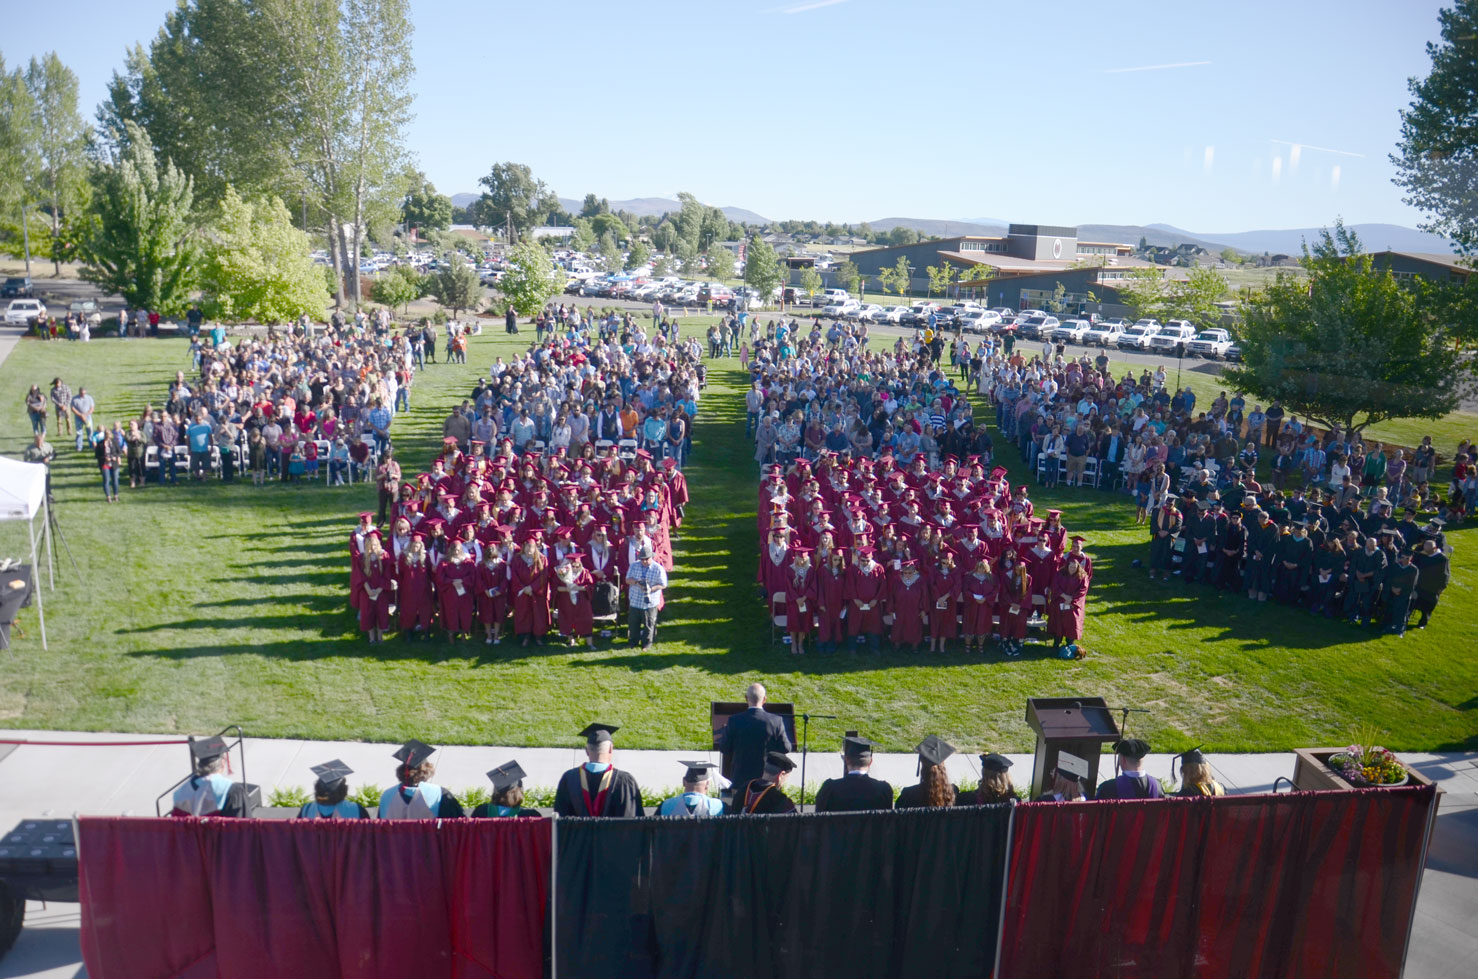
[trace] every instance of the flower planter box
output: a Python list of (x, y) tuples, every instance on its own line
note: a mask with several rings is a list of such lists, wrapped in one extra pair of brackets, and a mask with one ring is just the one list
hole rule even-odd
[[(1345, 750), (1343, 746), (1327, 748), (1307, 748), (1295, 749), (1296, 761), (1292, 780), (1297, 790), (1310, 791), (1348, 790), (1360, 787), (1351, 784), (1328, 765), (1328, 759), (1333, 755)], [(1408, 780), (1404, 785), (1432, 785), (1432, 780), (1407, 766)]]

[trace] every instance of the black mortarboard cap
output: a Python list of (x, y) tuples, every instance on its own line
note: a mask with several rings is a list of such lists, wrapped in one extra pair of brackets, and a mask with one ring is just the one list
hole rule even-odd
[(339, 759), (336, 759), (310, 768), (321, 783), (327, 788), (332, 788), (342, 782), (354, 771)]
[(795, 763), (784, 753), (772, 751), (766, 754), (764, 767), (767, 773), (791, 772), (795, 767)]
[(683, 780), (693, 782), (701, 781), (709, 778), (709, 770), (718, 767), (715, 763), (707, 761), (679, 761), (687, 769)]
[(987, 753), (979, 756), (982, 768), (985, 771), (1005, 773), (1013, 764), (1010, 759), (997, 753)]
[(587, 745), (593, 746), (603, 742), (609, 742), (613, 740), (612, 735), (620, 728), (616, 726), (599, 722), (589, 724), (579, 733), (586, 738)]
[(410, 739), (391, 756), (411, 768), (416, 768), (425, 762), (435, 752), (435, 748), (416, 739)]
[(202, 762), (209, 761), (222, 755), (228, 750), (225, 742), (219, 735), (191, 741), (189, 746), (193, 759)]
[(847, 757), (860, 760), (870, 758), (874, 744), (866, 738), (854, 733), (844, 737), (843, 751)]
[(935, 735), (929, 735), (916, 747), (916, 751), (920, 757), (921, 761), (934, 765), (942, 765), (947, 758), (956, 753), (956, 748)]
[(1183, 763), (1189, 763), (1196, 764), (1203, 763), (1205, 759), (1200, 749), (1200, 745), (1181, 753), (1176, 756), (1181, 759)]
[(491, 782), (495, 796), (522, 780), (526, 774), (516, 761), (510, 761), (486, 773)]
[(1144, 758), (1150, 752), (1150, 745), (1142, 739), (1134, 738), (1115, 741), (1114, 748), (1117, 755), (1136, 760)]

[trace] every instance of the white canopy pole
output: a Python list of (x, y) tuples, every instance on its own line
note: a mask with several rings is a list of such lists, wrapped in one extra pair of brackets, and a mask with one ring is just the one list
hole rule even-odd
[[(41, 638), (44, 652), (48, 649), (45, 624), (42, 591), (39, 581), (39, 566), (37, 562), (37, 550), (36, 546), (37, 536), (33, 530), (31, 536), (32, 579), (35, 583), (34, 594), (36, 602)], [(50, 541), (49, 501), (43, 501), (43, 532)], [(51, 580), (51, 587), (54, 591), (54, 575)], [(34, 515), (31, 522), (34, 529)], [(49, 565), (50, 570), (50, 555), (48, 551)]]

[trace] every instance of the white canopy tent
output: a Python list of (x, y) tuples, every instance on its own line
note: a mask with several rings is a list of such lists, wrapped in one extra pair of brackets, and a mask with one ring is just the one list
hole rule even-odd
[[(53, 544), (50, 530), (49, 507), (46, 492), (47, 466), (37, 463), (26, 463), (0, 456), (0, 520), (23, 520), (27, 522), (32, 574), (36, 585), (34, 594), (38, 614), (43, 649), (47, 648), (44, 612), (39, 576), (38, 546), (45, 537), (44, 550), (48, 558), (48, 586), (54, 590)], [(39, 531), (34, 524), (38, 515), (43, 519)]]

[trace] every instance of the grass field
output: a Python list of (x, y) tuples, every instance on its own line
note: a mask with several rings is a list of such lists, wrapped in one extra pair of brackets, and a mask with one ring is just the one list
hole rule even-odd
[[(1297, 613), (1149, 582), (1129, 562), (1145, 554), (1145, 537), (1125, 503), (1090, 491), (1033, 494), (1089, 535), (1096, 568), (1084, 662), (1061, 663), (1032, 646), (1021, 660), (899, 655), (797, 659), (769, 645), (769, 631), (753, 589), (755, 468), (741, 430), (743, 377), (734, 361), (712, 363), (688, 474), (693, 494), (656, 652), (643, 656), (620, 646), (587, 652), (430, 643), (371, 647), (360, 638), (346, 605), (347, 539), (355, 512), (372, 504), (372, 489), (206, 484), (122, 491), (122, 504), (106, 505), (91, 460), (57, 438), (59, 517), (80, 572), (61, 554), (56, 592), (46, 592), (50, 651), (41, 651), (32, 611), (0, 678), (0, 724), (16, 727), (201, 733), (238, 721), (253, 735), (515, 745), (570, 744), (593, 717), (619, 724), (626, 747), (676, 748), (706, 743), (708, 701), (736, 699), (745, 683), (763, 677), (776, 699), (840, 719), (814, 724), (813, 744), (832, 745), (845, 728), (859, 728), (890, 750), (906, 750), (929, 732), (969, 749), (1030, 750), (1023, 700), (1032, 695), (1093, 695), (1151, 710), (1139, 728), (1161, 749), (1203, 743), (1216, 750), (1266, 750), (1343, 742), (1353, 722), (1371, 721), (1402, 749), (1478, 748), (1478, 667), (1467, 649), (1478, 533), (1455, 530), (1454, 582), (1430, 628), (1401, 640), (1377, 638)], [(173, 370), (190, 366), (183, 341), (107, 341), (87, 345), (22, 341), (0, 370), (0, 452), (18, 454), (29, 436), (22, 403), (26, 387), (57, 375), (96, 394), (100, 418), (126, 417), (162, 397)], [(411, 465), (428, 459), (449, 406), (467, 395), (482, 366), (516, 348), (502, 333), (473, 339), (469, 366), (434, 365), (416, 379), (412, 411), (395, 422), (396, 445)], [(25, 528), (0, 524), (0, 553), (21, 554)]]

